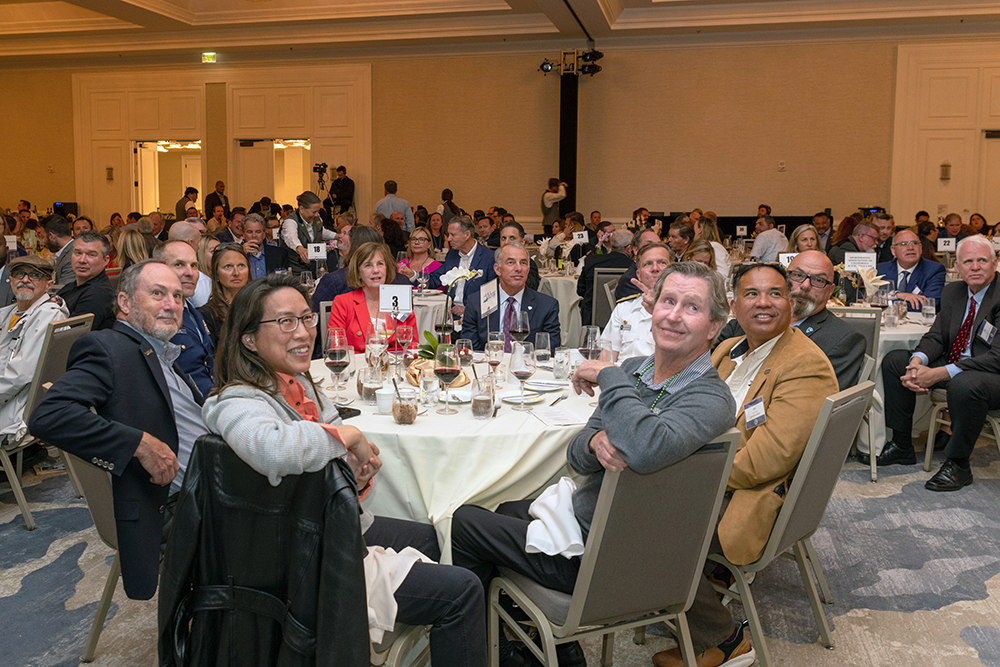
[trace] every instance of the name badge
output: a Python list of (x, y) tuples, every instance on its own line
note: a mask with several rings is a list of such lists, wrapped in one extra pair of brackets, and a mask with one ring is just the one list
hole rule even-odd
[(758, 397), (744, 406), (744, 412), (746, 420), (746, 426), (747, 430), (751, 429), (766, 422), (765, 410), (762, 397)]
[(911, 291), (911, 293), (915, 295), (919, 295), (921, 292), (920, 288), (918, 286), (914, 286)]
[(984, 320), (980, 329), (978, 336), (987, 343), (991, 345), (996, 334), (997, 328)]
[(620, 331), (626, 332), (631, 330), (631, 325), (626, 323), (623, 323), (620, 327)]

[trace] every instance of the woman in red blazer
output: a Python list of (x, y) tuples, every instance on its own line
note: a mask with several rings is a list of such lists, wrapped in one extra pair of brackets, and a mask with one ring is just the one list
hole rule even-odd
[[(347, 272), (347, 282), (354, 290), (336, 297), (332, 304), (328, 327), (345, 329), (348, 342), (359, 353), (365, 350), (367, 337), (374, 329), (377, 323), (390, 332), (390, 349), (399, 349), (394, 334), (396, 323), (389, 314), (379, 313), (379, 285), (391, 283), (396, 276), (395, 263), (386, 244), (370, 242), (364, 244), (352, 253)], [(417, 336), (415, 316), (412, 312), (399, 324), (412, 326), (415, 340)]]

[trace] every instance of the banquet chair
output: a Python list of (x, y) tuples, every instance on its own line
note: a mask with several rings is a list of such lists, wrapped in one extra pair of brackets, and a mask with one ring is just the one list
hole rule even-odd
[(430, 656), (428, 637), (428, 626), (411, 626), (397, 623), (392, 631), (385, 634), (381, 642), (377, 644), (372, 643), (370, 663), (371, 667), (400, 667), (412, 648), (419, 645), (419, 651), (416, 656), (406, 663), (408, 667), (418, 667), (428, 664)]
[(606, 295), (606, 283), (612, 283), (611, 287), (612, 291), (620, 278), (628, 270), (623, 268), (599, 268), (594, 269), (594, 276), (592, 300), (592, 324), (599, 327), (603, 330), (610, 318), (615, 304), (613, 298), (609, 301)]
[(114, 559), (104, 587), (81, 659), (85, 664), (93, 661), (96, 649), (121, 573), (113, 499), (111, 473), (88, 463), (76, 456), (61, 450), (61, 455), (66, 465), (67, 472), (77, 479), (101, 541), (115, 552)]
[[(950, 424), (950, 419), (941, 416), (947, 409), (947, 389), (932, 389), (930, 393), (932, 407), (928, 429), (928, 436), (924, 459), (924, 470), (928, 472), (931, 470), (931, 464), (934, 452), (934, 444), (937, 433), (941, 424)], [(1000, 449), (1000, 410), (990, 410), (987, 414), (984, 432), (988, 424), (991, 430), (985, 432), (992, 437)]]
[(324, 301), (320, 302), (320, 308), (319, 312), (320, 318), (319, 327), (321, 331), (321, 349), (325, 350), (329, 330), (328, 327), (332, 305), (332, 300), (330, 301)]
[[(823, 645), (832, 649), (833, 643), (817, 589), (817, 583), (824, 602), (832, 604), (833, 598), (810, 538), (818, 528), (837, 481), (845, 458), (869, 406), (874, 388), (874, 382), (865, 382), (831, 396), (826, 399), (798, 465), (762, 555), (756, 562), (745, 565), (735, 565), (720, 554), (709, 554), (709, 559), (722, 564), (735, 578), (736, 591), (712, 584), (716, 590), (741, 602), (748, 621), (753, 644), (761, 667), (770, 667), (771, 663), (757, 610), (749, 587), (748, 576), (763, 569), (779, 555), (796, 561)], [(811, 563), (815, 581), (809, 570)]]
[[(93, 313), (48, 323), (46, 328), (38, 362), (28, 390), (23, 421), (27, 422), (27, 418), (38, 404), (48, 388), (64, 373), (70, 348), (77, 338), (90, 330), (93, 319)], [(9, 435), (0, 445), (0, 464), (6, 476), (28, 530), (34, 530), (36, 526), (20, 484), (24, 449), (39, 441), (28, 433), (20, 439), (13, 442)], [(74, 477), (69, 475), (78, 498), (82, 494)], [(15, 466), (11, 459), (12, 454), (18, 458)]]
[[(605, 472), (573, 595), (549, 589), (529, 578), (503, 567), (489, 589), (489, 646), (491, 667), (499, 665), (499, 619), (548, 667), (557, 667), (556, 645), (592, 636), (603, 636), (603, 665), (611, 664), (614, 631), (663, 621), (675, 636), (688, 666), (694, 667), (695, 661), (686, 615), (698, 586), (741, 434), (733, 428), (687, 458), (650, 474), (640, 474), (628, 468), (620, 473)], [(532, 620), (542, 643), (539, 648), (499, 601), (501, 592), (509, 596)]]

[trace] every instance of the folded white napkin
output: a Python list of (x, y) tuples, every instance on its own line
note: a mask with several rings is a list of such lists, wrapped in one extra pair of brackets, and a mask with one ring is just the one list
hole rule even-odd
[(547, 555), (559, 555), (570, 558), (582, 555), (584, 551), (582, 531), (573, 511), (572, 496), (577, 487), (574, 481), (568, 477), (562, 477), (559, 482), (547, 488), (529, 507), (529, 514), (536, 519), (528, 525), (526, 539), (526, 553), (543, 553)]
[(393, 550), (380, 547), (368, 547), (368, 553), (363, 562), (365, 571), (370, 640), (377, 645), (383, 640), (384, 633), (393, 629), (398, 608), (393, 594), (406, 577), (415, 562), (435, 563), (413, 547), (407, 547), (398, 553)]

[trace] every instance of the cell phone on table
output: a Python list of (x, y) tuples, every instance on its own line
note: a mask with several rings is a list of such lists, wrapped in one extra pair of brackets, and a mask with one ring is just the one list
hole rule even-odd
[(357, 409), (348, 407), (340, 406), (336, 406), (341, 420), (346, 420), (360, 415), (361, 411)]

